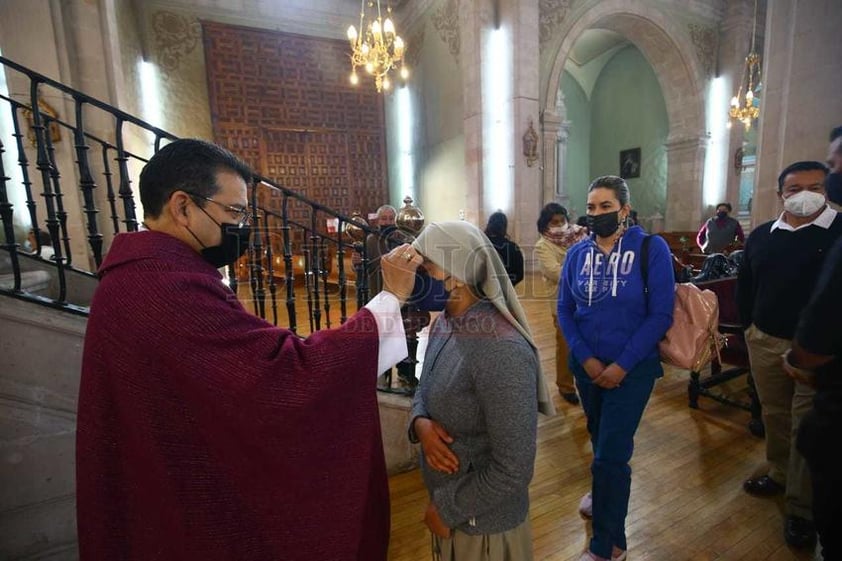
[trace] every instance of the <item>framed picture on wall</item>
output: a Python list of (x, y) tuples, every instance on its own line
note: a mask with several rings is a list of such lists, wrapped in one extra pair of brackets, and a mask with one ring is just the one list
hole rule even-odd
[(641, 150), (639, 147), (620, 151), (620, 177), (624, 178), (624, 179), (640, 177), (641, 159)]

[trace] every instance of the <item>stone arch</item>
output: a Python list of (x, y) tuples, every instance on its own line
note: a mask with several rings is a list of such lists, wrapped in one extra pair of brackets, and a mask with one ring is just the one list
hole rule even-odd
[[(616, 0), (603, 0), (579, 15), (569, 27), (554, 59), (546, 84), (544, 108), (545, 122), (563, 129), (566, 109), (556, 96), (566, 61), (574, 44), (585, 30), (593, 28), (607, 29), (619, 33), (638, 48), (653, 68), (663, 92), (669, 123), (669, 130), (666, 148), (668, 173), (666, 224), (667, 229), (695, 229), (702, 212), (702, 183), (706, 142), (706, 132), (703, 85), (706, 81), (688, 33), (659, 10), (640, 1)], [(554, 192), (556, 178), (553, 172), (545, 176), (544, 195)], [(553, 162), (545, 162), (545, 169), (556, 170), (555, 151), (547, 147), (544, 154), (552, 157)], [(545, 128), (545, 141), (556, 133)]]

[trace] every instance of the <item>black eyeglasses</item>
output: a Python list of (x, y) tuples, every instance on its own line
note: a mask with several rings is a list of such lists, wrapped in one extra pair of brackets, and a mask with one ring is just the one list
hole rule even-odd
[(236, 207), (219, 202), (211, 198), (191, 192), (185, 191), (185, 193), (192, 197), (198, 198), (216, 204), (231, 213), (236, 220), (239, 227), (245, 226), (251, 223), (253, 216), (251, 212), (246, 208)]

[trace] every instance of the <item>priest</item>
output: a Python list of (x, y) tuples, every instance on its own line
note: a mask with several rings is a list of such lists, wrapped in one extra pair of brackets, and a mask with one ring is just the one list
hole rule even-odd
[(100, 282), (93, 299), (85, 341), (79, 402), (76, 456), (79, 548), (81, 560), (190, 560), (386, 561), (389, 531), (389, 499), (376, 396), (376, 375), (407, 355), (399, 308), (411, 291), (420, 258), (412, 247), (403, 245), (382, 258), (384, 290), (339, 328), (321, 331), (303, 339), (248, 313), (223, 281), (217, 269), (238, 259), (248, 247), (251, 217), (246, 202), (252, 171), (231, 153), (206, 141), (183, 139), (161, 148), (142, 170), (139, 183), (145, 230), (117, 235), (99, 272)]

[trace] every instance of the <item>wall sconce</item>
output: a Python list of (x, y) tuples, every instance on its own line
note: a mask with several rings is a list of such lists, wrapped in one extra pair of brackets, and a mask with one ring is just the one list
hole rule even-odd
[(529, 167), (533, 167), (538, 158), (537, 152), (538, 136), (533, 126), (533, 122), (530, 118), (529, 126), (522, 139), (523, 145), (523, 154), (526, 159), (527, 165)]

